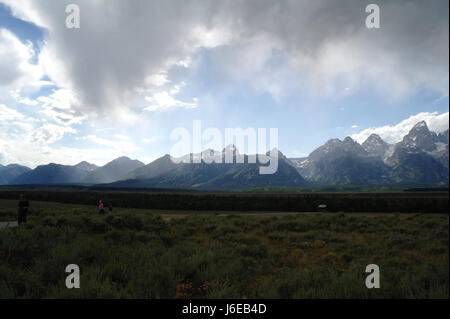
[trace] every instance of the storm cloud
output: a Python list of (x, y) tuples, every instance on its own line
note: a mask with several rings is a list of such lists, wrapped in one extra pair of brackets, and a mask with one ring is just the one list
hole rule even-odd
[[(151, 80), (161, 73), (182, 65), (202, 49), (211, 51), (211, 62), (216, 64), (225, 85), (229, 82), (251, 82), (256, 89), (275, 95), (284, 95), (286, 90), (303, 90), (309, 94), (350, 94), (363, 90), (394, 100), (409, 96), (424, 88), (448, 96), (448, 1), (433, 1), (432, 5), (424, 1), (377, 1), (381, 11), (381, 29), (369, 29), (365, 27), (366, 6), (370, 1), (331, 0), (305, 1), (246, 0), (238, 1), (122, 1), (118, 0), (100, 1), (32, 1), (0, 0), (10, 7), (14, 15), (46, 29), (46, 37), (39, 54), (39, 62), (47, 75), (59, 88), (71, 91), (76, 102), (72, 107), (78, 111), (96, 114), (116, 114), (122, 117), (129, 109), (142, 110), (149, 106), (145, 99), (157, 92), (158, 86)], [(64, 24), (67, 14), (64, 9), (69, 2), (80, 6), (81, 29), (67, 29)]]

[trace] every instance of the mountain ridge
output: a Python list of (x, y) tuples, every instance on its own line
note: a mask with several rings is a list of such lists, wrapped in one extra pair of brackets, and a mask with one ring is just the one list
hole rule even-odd
[[(287, 158), (279, 149), (272, 149), (278, 156), (278, 171), (272, 175), (261, 175), (258, 170), (260, 163), (249, 163), (249, 158), (253, 159), (255, 155), (240, 154), (235, 145), (231, 144), (219, 151), (208, 149), (200, 153), (190, 153), (176, 159), (166, 154), (147, 164), (122, 156), (100, 166), (83, 161), (75, 165), (64, 165), (53, 163), (39, 166), (32, 170), (14, 163), (6, 166), (0, 165), (0, 184), (109, 184), (113, 186), (179, 188), (208, 189), (237, 189), (257, 187), (298, 187), (310, 184), (318, 185), (375, 184), (417, 183), (437, 185), (448, 185), (449, 140), (449, 129), (438, 134), (429, 130), (425, 121), (417, 122), (399, 143), (391, 144), (387, 143), (378, 134), (372, 134), (361, 144), (347, 136), (343, 140), (332, 138), (311, 152), (307, 158)], [(230, 155), (233, 163), (225, 163), (226, 154)], [(179, 163), (181, 159), (192, 161), (196, 163)], [(243, 159), (245, 163), (236, 163), (237, 158)], [(216, 163), (210, 163), (214, 158)]]
[(429, 130), (425, 121), (420, 121), (414, 125), (401, 141), (395, 144), (386, 143), (378, 134), (372, 134), (360, 145), (347, 136), (343, 141), (339, 139), (330, 139), (323, 145), (314, 150), (308, 157), (291, 159), (295, 166), (306, 179), (322, 185), (337, 185), (351, 183), (386, 184), (392, 184), (406, 182), (426, 183), (439, 185), (448, 184), (448, 164), (449, 160), (448, 145), (448, 129), (438, 134)]

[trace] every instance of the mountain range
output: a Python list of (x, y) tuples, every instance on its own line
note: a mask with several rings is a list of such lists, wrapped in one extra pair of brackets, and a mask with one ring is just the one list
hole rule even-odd
[[(0, 184), (78, 184), (83, 185), (106, 184), (112, 187), (144, 187), (230, 190), (260, 187), (303, 187), (313, 185), (374, 184), (378, 185), (407, 184), (448, 185), (449, 177), (449, 131), (438, 134), (429, 130), (425, 122), (421, 121), (415, 125), (401, 141), (395, 144), (388, 144), (379, 135), (371, 134), (361, 145), (348, 136), (343, 140), (331, 139), (304, 158), (287, 158), (278, 150), (271, 150), (278, 152), (278, 168), (276, 173), (267, 175), (259, 174), (259, 163), (248, 163), (249, 155), (240, 154), (233, 144), (220, 151), (207, 150), (199, 154), (187, 154), (183, 158), (193, 159), (207, 153), (216, 157), (224, 157), (227, 152), (232, 152), (234, 163), (205, 163), (202, 159), (197, 163), (175, 163), (169, 155), (165, 155), (146, 165), (142, 162), (125, 157), (120, 157), (100, 167), (84, 161), (74, 166), (55, 164), (41, 165), (32, 170), (21, 165), (11, 164), (6, 166), (0, 165)], [(237, 156), (244, 157), (244, 163), (236, 163)]]
[[(280, 187), (282, 186), (293, 187), (307, 186), (307, 183), (288, 159), (282, 153), (278, 151), (278, 170), (273, 174), (259, 174), (259, 163), (249, 163), (249, 156), (244, 154), (239, 154), (234, 145), (230, 145), (221, 152), (214, 152), (214, 156), (224, 157), (227, 152), (232, 151), (233, 163), (225, 163), (224, 158), (222, 163), (206, 163), (202, 161), (199, 163), (181, 163), (175, 164), (171, 159), (170, 155), (166, 155), (130, 173), (121, 180), (111, 184), (111, 186), (124, 187), (142, 187), (175, 188), (218, 189), (241, 189), (265, 186), (274, 187)], [(243, 156), (243, 163), (237, 163), (236, 157), (240, 155)], [(202, 154), (189, 154), (188, 158), (192, 159)]]
[(426, 122), (422, 121), (415, 125), (401, 141), (395, 144), (389, 144), (376, 134), (372, 134), (361, 145), (347, 136), (343, 141), (336, 139), (331, 139), (322, 146), (313, 151), (308, 157), (291, 159), (300, 174), (310, 181), (321, 185), (358, 184), (389, 184), (408, 183), (441, 185), (448, 184), (449, 176), (449, 130), (439, 134), (429, 131)]
[[(89, 184), (110, 183), (115, 181), (126, 174), (144, 165), (144, 163), (136, 160), (132, 160), (127, 157), (120, 157), (100, 167), (93, 164), (83, 161), (74, 166), (51, 163), (47, 165), (41, 165), (32, 170), (28, 168), (22, 169), (24, 173), (17, 174), (13, 177), (8, 179), (8, 182), (3, 184)], [(7, 174), (11, 175), (10, 169), (0, 170), (0, 181), (4, 179), (3, 176)], [(5, 168), (12, 166), (8, 164)]]

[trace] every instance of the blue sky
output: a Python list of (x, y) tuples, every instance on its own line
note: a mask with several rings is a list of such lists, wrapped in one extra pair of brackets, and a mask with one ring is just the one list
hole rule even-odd
[[(427, 5), (413, 1), (396, 3), (381, 1), (381, 29), (366, 29), (365, 22), (365, 2), (343, 1), (339, 7), (331, 1), (290, 3), (271, 1), (242, 1), (201, 6), (195, 2), (137, 2), (39, 1), (0, 1), (0, 164), (18, 163), (32, 167), (51, 162), (74, 164), (84, 160), (101, 165), (119, 156), (125, 155), (147, 163), (169, 152), (175, 142), (170, 140), (171, 131), (180, 126), (192, 131), (193, 120), (202, 120), (202, 128), (213, 127), (225, 132), (225, 128), (278, 128), (278, 147), (287, 157), (303, 157), (331, 138), (352, 137), (361, 142), (371, 133), (377, 133), (391, 143), (398, 142), (417, 121), (426, 120), (430, 129), (439, 132), (448, 128), (448, 1), (436, 1)], [(81, 29), (65, 28), (65, 5), (76, 2), (80, 6)], [(411, 24), (411, 18), (422, 23)]]

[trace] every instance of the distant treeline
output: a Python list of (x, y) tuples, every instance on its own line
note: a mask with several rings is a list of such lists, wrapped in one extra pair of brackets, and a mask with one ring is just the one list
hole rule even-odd
[(419, 187), (417, 188), (410, 188), (403, 190), (406, 192), (434, 192), (438, 191), (445, 192), (449, 192), (449, 188), (447, 187), (433, 187), (435, 188), (429, 187), (431, 188), (423, 187)]
[[(333, 212), (410, 212), (433, 213), (448, 213), (448, 206), (449, 192), (417, 192), (339, 193), (223, 193), (201, 192), (146, 192), (91, 190), (65, 191), (31, 190), (17, 190), (0, 190), (0, 199), (18, 199), (20, 193), (24, 193), (29, 200), (46, 201), (91, 205), (96, 205), (100, 199), (107, 203), (111, 203), (115, 207), (145, 208), (152, 209), (183, 210), (268, 211), (294, 211), (298, 212), (307, 211), (312, 212), (322, 210)], [(318, 205), (326, 205), (326, 208), (319, 209)]]
[(412, 185), (408, 184), (388, 185), (369, 185), (347, 184), (345, 185), (326, 185), (303, 188), (295, 187), (262, 187), (243, 190), (240, 192), (249, 192), (253, 193), (272, 192), (278, 193), (287, 192), (295, 193), (298, 192), (302, 193), (315, 192), (332, 192), (330, 193), (339, 192), (380, 192), (384, 193), (391, 192), (404, 192), (408, 191), (429, 192), (436, 192), (449, 191), (449, 187), (447, 186)]

